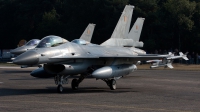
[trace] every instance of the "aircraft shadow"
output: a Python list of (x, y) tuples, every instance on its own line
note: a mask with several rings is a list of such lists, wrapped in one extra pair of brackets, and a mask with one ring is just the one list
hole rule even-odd
[(11, 80), (37, 80), (39, 79), (31, 78), (23, 78), (17, 79), (18, 78), (14, 79), (8, 79)]
[[(61, 93), (57, 93), (56, 87), (47, 87), (47, 89), (16, 89), (6, 88), (2, 88), (0, 89), (1, 93), (0, 91), (0, 96), (7, 96), (20, 95), (24, 95), (41, 94), (59, 94)], [(135, 91), (131, 89), (133, 88), (119, 88), (116, 90), (111, 90), (108, 88), (101, 88), (91, 87), (87, 87), (85, 88), (81, 88), (77, 90), (73, 90), (70, 88), (64, 88), (63, 93), (60, 94), (77, 94), (94, 93), (111, 93), (115, 94), (119, 93), (134, 92), (138, 92), (140, 91)]]
[(29, 74), (33, 71), (22, 71), (16, 70), (18, 71), (4, 71), (1, 73), (29, 73)]
[(77, 90), (73, 90), (70, 88), (64, 88), (63, 94), (64, 93), (71, 94), (75, 94), (90, 93), (115, 93), (113, 94), (117, 93), (115, 94), (119, 93), (134, 92), (139, 92), (137, 91), (132, 91), (132, 88), (118, 88), (115, 90), (110, 90), (109, 87), (105, 88), (90, 87), (82, 87)]

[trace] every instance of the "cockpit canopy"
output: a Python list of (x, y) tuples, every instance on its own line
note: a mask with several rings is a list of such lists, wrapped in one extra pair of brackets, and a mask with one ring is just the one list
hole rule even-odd
[(37, 44), (41, 41), (38, 39), (33, 39), (31, 40), (24, 45), (29, 46), (34, 46), (39, 45)]
[(69, 42), (67, 40), (62, 38), (58, 36), (50, 35), (52, 36), (48, 36), (44, 37), (36, 47), (36, 48), (40, 48), (53, 47), (60, 45), (64, 43)]
[(83, 45), (85, 45), (90, 43), (82, 39), (75, 39), (70, 42)]

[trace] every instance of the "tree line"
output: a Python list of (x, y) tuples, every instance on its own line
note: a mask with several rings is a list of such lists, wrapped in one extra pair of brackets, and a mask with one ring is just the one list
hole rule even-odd
[(40, 39), (48, 35), (55, 35), (60, 36), (70, 41), (79, 38), (89, 23), (97, 24), (93, 34), (92, 43), (100, 44), (106, 40), (110, 37), (123, 10), (126, 5), (130, 4), (136, 6), (133, 12), (132, 23), (131, 27), (139, 16), (145, 18), (143, 29), (140, 40), (144, 42), (144, 49), (148, 51), (152, 51), (156, 49), (179, 49), (183, 51), (193, 51), (197, 52), (200, 48), (200, 5), (200, 0), (0, 0), (0, 49), (11, 49), (17, 47), (18, 42), (23, 39), (28, 40), (35, 38)]

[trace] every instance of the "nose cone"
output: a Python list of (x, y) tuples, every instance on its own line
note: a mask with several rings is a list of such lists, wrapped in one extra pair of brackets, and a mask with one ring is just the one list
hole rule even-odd
[(10, 51), (12, 54), (21, 54), (25, 52), (26, 52), (27, 48), (26, 50), (25, 47), (19, 47)]
[(33, 65), (38, 64), (39, 60), (38, 56), (39, 58), (39, 56), (37, 52), (33, 51), (28, 51), (24, 53), (15, 58), (13, 61), (14, 64), (25, 65)]

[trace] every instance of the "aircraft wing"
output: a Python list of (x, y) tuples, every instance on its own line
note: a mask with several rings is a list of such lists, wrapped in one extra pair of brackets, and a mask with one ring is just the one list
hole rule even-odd
[[(81, 52), (77, 52), (60, 54), (60, 55), (49, 58), (51, 60), (56, 60), (56, 59), (60, 60), (77, 59), (81, 59), (85, 58), (83, 59), (100, 58), (130, 58), (136, 60), (144, 61), (148, 60), (157, 59), (168, 58), (166, 59), (171, 58), (172, 58), (172, 56), (167, 54), (168, 55), (151, 54), (138, 55), (137, 53), (126, 51), (128, 52), (124, 51), (126, 49), (109, 49), (109, 47), (106, 51), (106, 49), (96, 49), (99, 47), (97, 46), (98, 47), (94, 47), (91, 49), (83, 49), (83, 51)], [(175, 58), (182, 58), (186, 56), (181, 53), (179, 54), (181, 55)]]
[(163, 58), (167, 58), (167, 56), (157, 55), (152, 56), (146, 55), (147, 56), (143, 55), (140, 55), (142, 56), (138, 55), (122, 54), (113, 54), (115, 53), (111, 54), (112, 53), (106, 54), (101, 54), (101, 55), (86, 53), (88, 54), (70, 54), (72, 53), (68, 54), (56, 56), (49, 58), (50, 60), (54, 60), (58, 59), (60, 60), (64, 59), (62, 60), (71, 59), (84, 59), (99, 58), (134, 58), (136, 60), (145, 60), (154, 59)]

